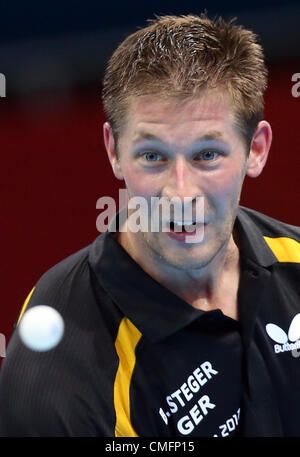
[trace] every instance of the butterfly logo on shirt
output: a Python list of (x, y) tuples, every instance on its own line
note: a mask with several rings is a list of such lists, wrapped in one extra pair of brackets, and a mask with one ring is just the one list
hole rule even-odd
[(271, 339), (277, 343), (281, 344), (285, 344), (289, 342), (293, 343), (300, 339), (300, 313), (296, 314), (292, 320), (287, 334), (283, 329), (277, 325), (272, 323), (267, 324), (265, 328), (267, 333)]

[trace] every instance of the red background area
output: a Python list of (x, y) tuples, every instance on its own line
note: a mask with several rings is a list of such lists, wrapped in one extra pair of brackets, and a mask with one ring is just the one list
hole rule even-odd
[[(107, 194), (116, 198), (120, 183), (113, 177), (103, 144), (102, 129), (104, 117), (99, 100), (99, 87), (80, 95), (60, 94), (44, 96), (42, 102), (33, 97), (25, 102), (12, 104), (8, 97), (0, 100), (0, 128), (2, 167), (1, 190), (2, 272), (0, 333), (4, 333), (8, 341), (25, 298), (37, 280), (45, 271), (65, 257), (87, 245), (97, 236), (96, 219), (99, 212), (96, 208), (96, 199)], [(299, 127), (300, 98), (293, 98), (291, 92), (292, 85), (291, 76), (300, 69), (296, 62), (270, 68), (270, 83), (266, 95), (265, 117), (272, 125), (274, 136), (270, 157), (262, 176), (256, 179), (246, 178), (241, 203), (276, 218), (295, 225), (300, 225), (300, 217), (298, 209), (299, 193)]]

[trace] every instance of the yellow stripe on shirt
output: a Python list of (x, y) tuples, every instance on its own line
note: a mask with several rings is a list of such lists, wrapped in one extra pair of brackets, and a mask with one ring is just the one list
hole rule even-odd
[(141, 333), (128, 318), (123, 318), (120, 324), (117, 337), (115, 343), (116, 350), (119, 358), (119, 364), (114, 385), (114, 404), (116, 416), (115, 437), (136, 437), (138, 436), (133, 427), (131, 422), (130, 411), (130, 384), (136, 361), (135, 350), (138, 343), (142, 335)]
[(285, 262), (300, 263), (300, 243), (292, 238), (284, 237), (273, 238), (265, 236), (263, 237), (279, 262)]
[(18, 319), (17, 324), (18, 325), (26, 309), (32, 295), (35, 288), (34, 286), (28, 295), (25, 301), (21, 310), (21, 312)]

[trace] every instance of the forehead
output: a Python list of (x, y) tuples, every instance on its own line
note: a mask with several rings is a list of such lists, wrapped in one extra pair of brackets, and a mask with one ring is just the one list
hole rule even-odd
[(159, 134), (172, 137), (181, 135), (188, 136), (209, 130), (224, 134), (232, 129), (234, 119), (232, 102), (228, 94), (223, 92), (211, 92), (206, 91), (201, 95), (184, 101), (173, 98), (163, 98), (151, 95), (147, 95), (131, 98), (127, 112), (127, 120), (124, 133), (130, 136), (133, 141), (137, 141), (144, 138), (151, 139), (151, 135)]

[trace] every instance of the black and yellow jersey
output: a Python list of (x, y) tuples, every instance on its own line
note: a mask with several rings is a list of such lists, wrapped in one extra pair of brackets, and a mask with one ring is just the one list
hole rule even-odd
[(120, 437), (287, 436), (300, 436), (300, 329), (299, 325), (300, 299), (300, 229), (240, 206), (235, 224), (241, 259), (241, 274), (238, 294), (239, 321), (232, 320), (219, 310), (205, 311), (196, 310), (157, 282), (140, 268), (109, 232), (100, 235), (89, 245), (57, 264), (42, 276), (31, 291), (21, 311), (19, 321), (25, 309), (42, 304), (56, 308), (65, 320), (65, 331), (62, 341), (51, 351), (34, 353), (22, 344), (16, 327), (10, 340), (0, 374), (0, 436), (87, 436)]

